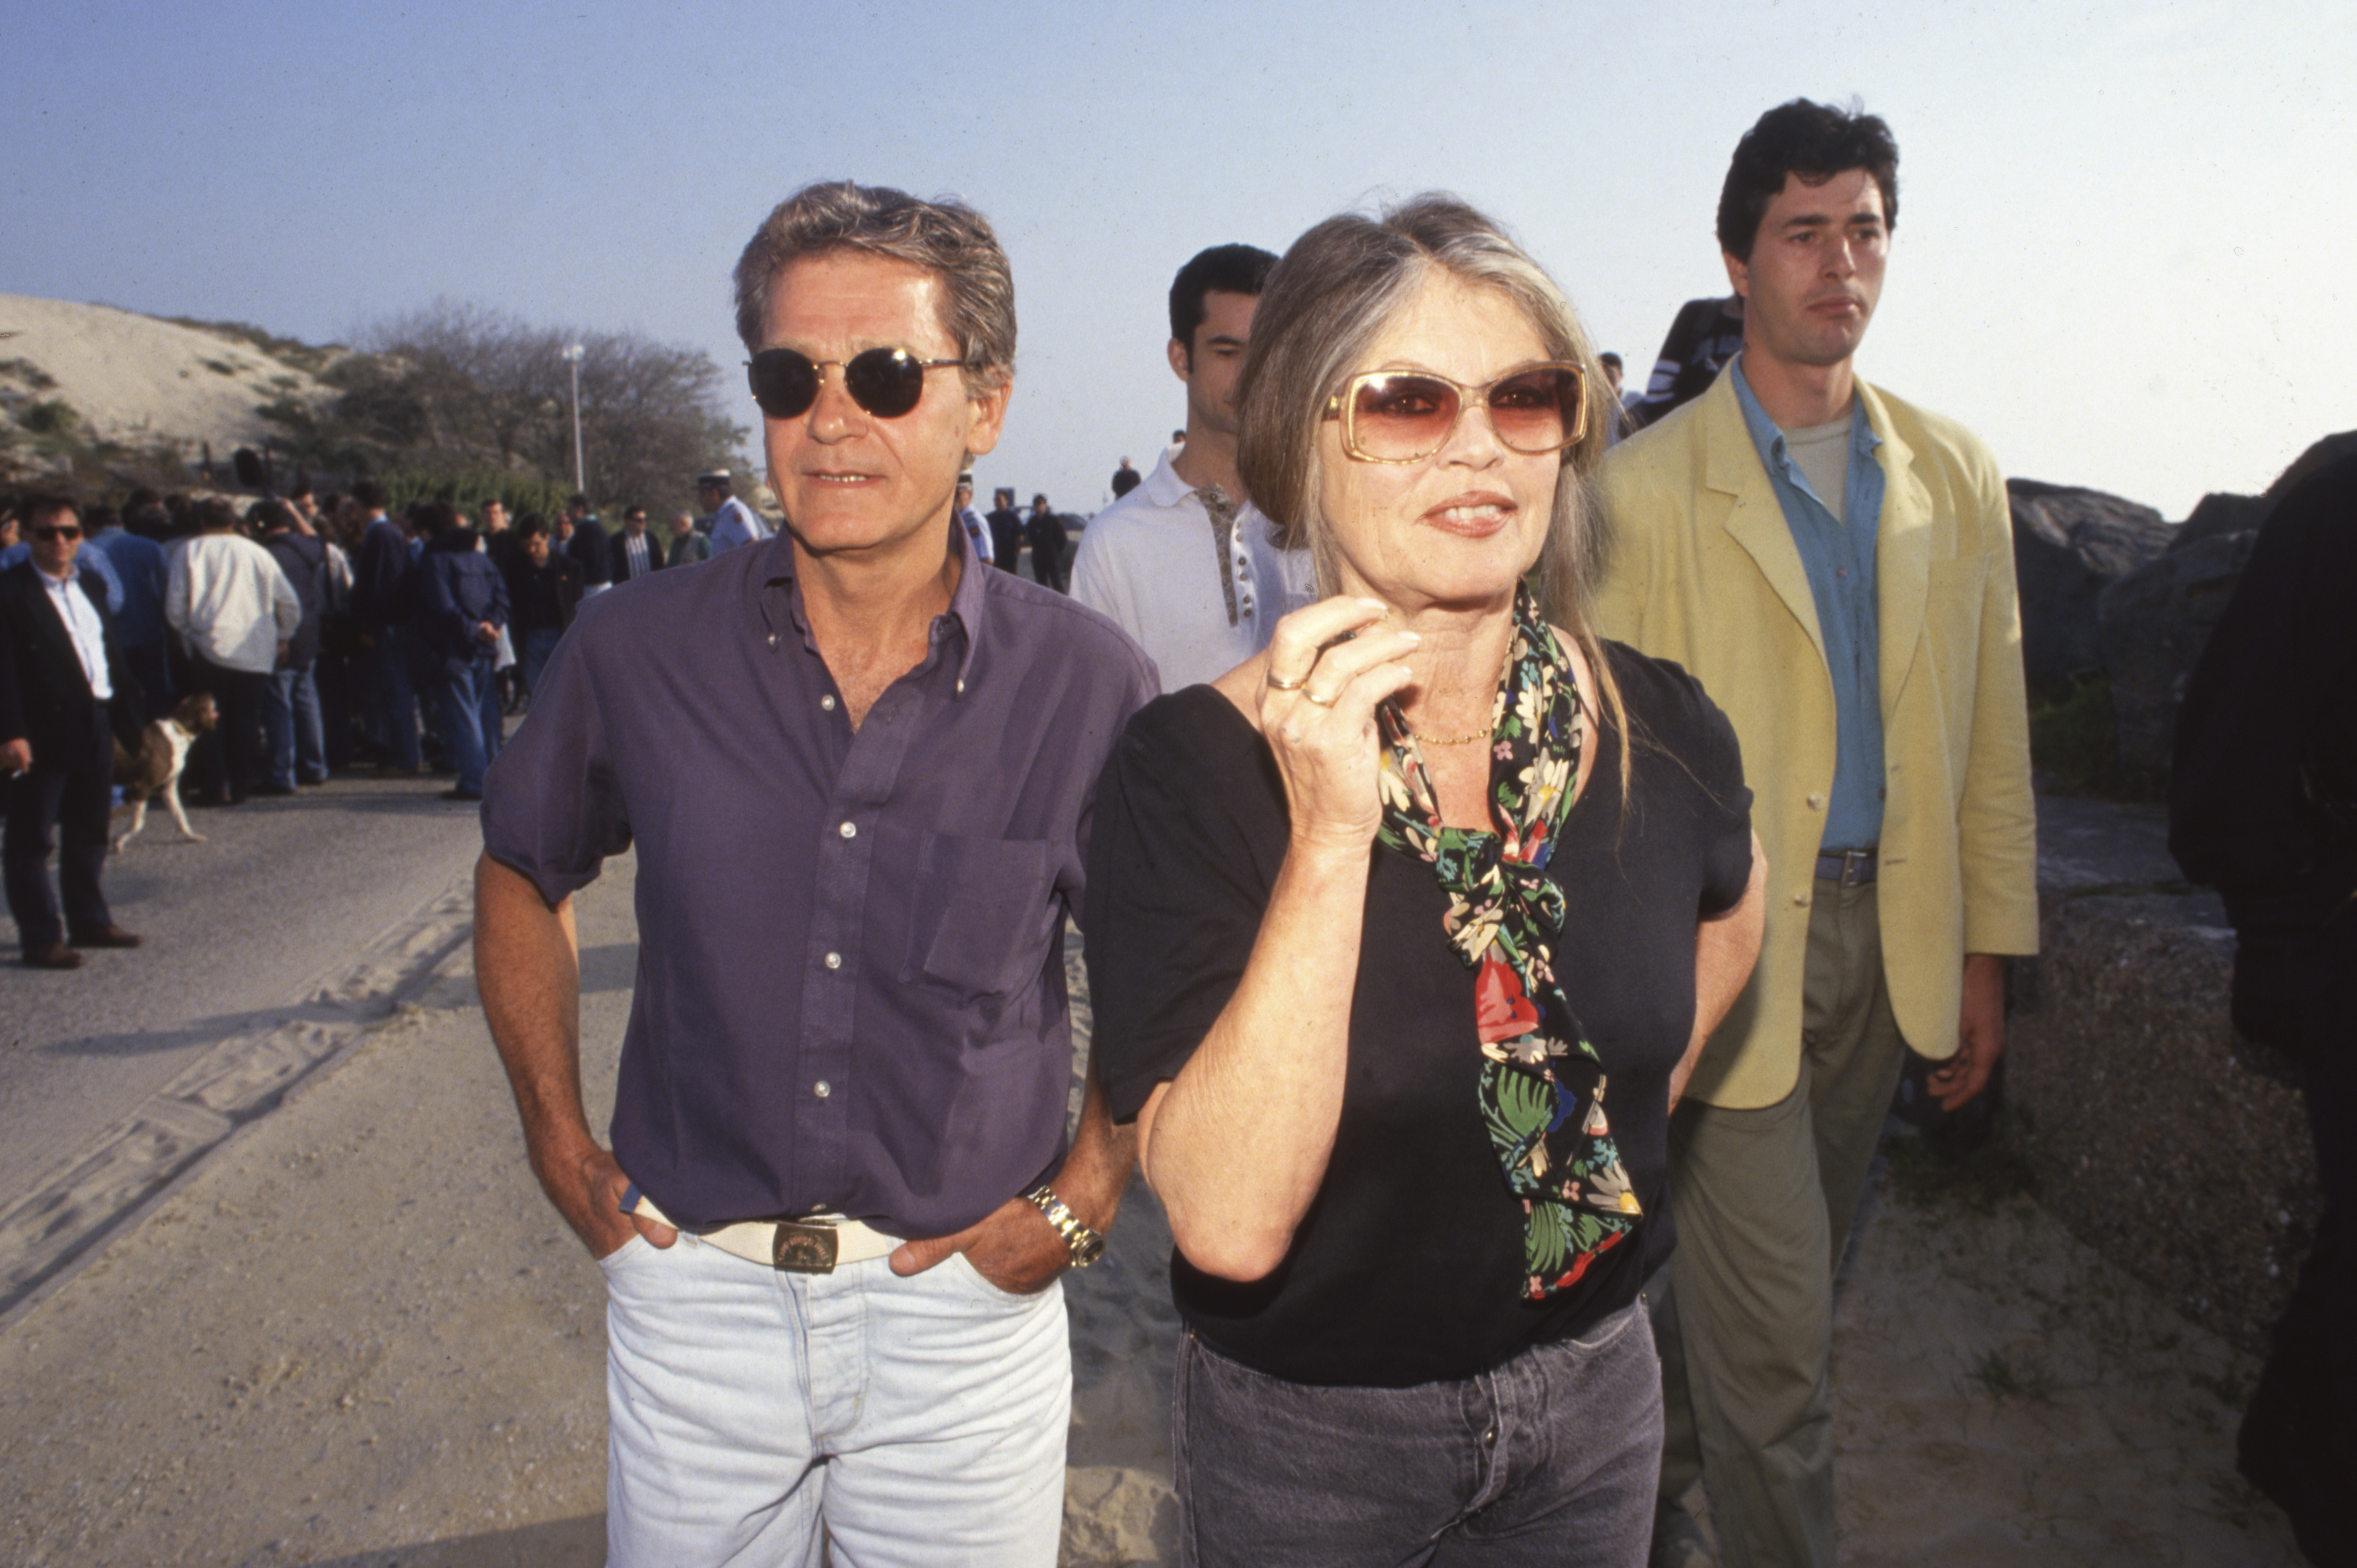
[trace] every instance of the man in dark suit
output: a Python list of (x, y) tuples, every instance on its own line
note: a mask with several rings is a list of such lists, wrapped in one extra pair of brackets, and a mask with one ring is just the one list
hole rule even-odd
[(587, 494), (575, 494), (567, 502), (565, 516), (571, 531), (565, 540), (565, 548), (581, 568), (586, 597), (605, 592), (613, 583), (608, 537), (592, 511)]
[(625, 511), (623, 530), (609, 539), (610, 581), (615, 586), (662, 568), (666, 564), (662, 542), (649, 532), (647, 515), (643, 507), (631, 506)]
[[(74, 567), (81, 538), (79, 510), (67, 497), (31, 497), (24, 509), (31, 557), (0, 575), (0, 773), (5, 809), (5, 890), (27, 967), (70, 970), (82, 965), (78, 948), (135, 948), (141, 940), (114, 924), (100, 887), (112, 801), (113, 749), (109, 706), (136, 712), (136, 691), (115, 643), (102, 589)], [(52, 828), (62, 830), (59, 865), (63, 912), (47, 870)]]

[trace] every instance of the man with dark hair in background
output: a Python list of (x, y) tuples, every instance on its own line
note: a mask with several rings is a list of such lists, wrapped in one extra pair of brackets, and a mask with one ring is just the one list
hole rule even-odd
[(159, 496), (151, 489), (135, 489), (126, 499), (119, 520), (94, 510), (85, 521), (88, 526), (77, 564), (106, 564), (122, 601), (109, 607), (118, 647), (139, 690), (138, 710), (126, 714), (135, 732), (168, 710), (171, 695), (163, 605), (168, 573), (165, 551), (156, 541), (168, 521)]
[(500, 750), (501, 734), (496, 709), (486, 703), (500, 633), (510, 621), (510, 607), (505, 584), (472, 530), (462, 526), (450, 505), (436, 501), (425, 504), (416, 516), (425, 544), (421, 566), (421, 632), (426, 651), (443, 740), (458, 779), (444, 799), (465, 801), (481, 800), (485, 770)]
[(1083, 532), (1070, 575), (1073, 597), (1112, 618), (1154, 658), (1166, 691), (1209, 681), (1248, 659), (1265, 644), (1297, 596), (1307, 599), (1307, 559), (1288, 564), (1260, 512), (1251, 507), (1235, 471), (1238, 417), (1235, 392), (1260, 292), (1277, 258), (1266, 251), (1239, 243), (1203, 250), (1180, 269), (1169, 290), (1168, 361), (1187, 390), (1186, 439), (1165, 452), (1150, 478), (1092, 519)]
[[(1119, 500), (1136, 489), (1142, 481), (1142, 478), (1134, 467), (1129, 457), (1122, 456), (1108, 485), (1114, 499)], [(1181, 433), (1174, 432), (1173, 443), (1175, 446), (1183, 437)]]
[(1024, 537), (1031, 548), (1035, 579), (1042, 585), (1061, 592), (1069, 592), (1068, 555), (1069, 539), (1064, 521), (1051, 510), (1045, 493), (1035, 494), (1032, 510), (1024, 525)]
[(634, 505), (625, 510), (623, 530), (611, 540), (611, 580), (616, 585), (649, 575), (664, 565), (664, 553), (661, 541), (649, 533), (646, 509)]
[[(100, 887), (111, 811), (113, 744), (124, 725), (112, 710), (134, 701), (133, 680), (118, 656), (102, 592), (93, 578), (76, 570), (81, 522), (73, 500), (61, 495), (38, 494), (26, 498), (19, 526), (29, 557), (0, 573), (0, 803), (5, 803), (5, 890), (27, 967), (73, 970), (83, 963), (78, 948), (136, 948), (141, 940), (115, 924)], [(52, 830), (58, 832), (62, 912), (48, 870)]]
[(298, 783), (321, 784), (328, 778), (324, 722), (314, 670), (321, 649), (323, 620), (328, 595), (328, 556), (325, 542), (297, 528), (298, 517), (290, 503), (264, 500), (253, 509), (264, 547), (276, 562), (296, 593), (300, 615), (284, 657), (271, 673), (263, 694), (264, 727), (267, 744), (264, 781), (255, 788), (258, 794), (285, 796), (296, 793)]
[[(511, 613), (510, 628), (525, 693), (535, 698), (540, 691), (543, 670), (565, 629), (570, 628), (583, 596), (578, 565), (568, 555), (554, 549), (548, 521), (535, 513), (526, 514), (511, 531), (518, 541), (506, 567)], [(676, 551), (670, 559), (676, 564)]]
[(216, 736), (225, 762), (226, 793), (220, 796), (211, 779), (205, 781), (204, 794), (212, 803), (242, 804), (255, 789), (264, 702), (270, 677), (282, 662), (301, 619), (301, 606), (293, 585), (270, 553), (237, 532), (238, 516), (227, 499), (210, 497), (198, 504), (199, 534), (172, 555), (167, 579), (166, 618), (188, 649), (194, 669), (194, 687), (214, 696), (221, 715)]
[[(1096, 780), (1127, 717), (1152, 694), (1146, 661), (1102, 618), (983, 564), (951, 513), (963, 464), (996, 446), (1011, 387), (1016, 339), (1011, 273), (986, 220), (969, 208), (847, 183), (808, 186), (770, 214), (737, 265), (737, 315), (785, 532), (586, 605), (490, 784), (477, 885), (477, 973), (542, 1187), (606, 1272), (608, 1297), (608, 1555), (613, 1563), (873, 1562), (1052, 1565), (1057, 1555), (1071, 1381), (1060, 1273), (1096, 1257), (1135, 1160), (1092, 1072), (1076, 1137), (1064, 1133), (1072, 1066), (1060, 932), (1084, 894), (1086, 826)], [(625, 849), (635, 854), (643, 986), (623, 1044), (609, 1153), (583, 1111), (571, 897)]]
[(1017, 492), (1012, 487), (1000, 487), (994, 493), (994, 509), (985, 517), (991, 539), (991, 558), (999, 570), (1015, 571), (1026, 540), (1024, 517), (1017, 509)]
[(1897, 149), (1881, 120), (1796, 100), (1765, 113), (1738, 145), (1720, 199), (1717, 238), (1742, 309), (1742, 349), (1704, 395), (1613, 449), (1599, 473), (1617, 546), (1597, 604), (1599, 631), (1688, 668), (1735, 725), (1774, 889), (1761, 955), (1744, 994), (1705, 1047), (1671, 1125), (1671, 1192), (1679, 1243), (1655, 1300), (1667, 1423), (1653, 1559), (1678, 1566), (1709, 1561), (1680, 1499), (1700, 1473), (1727, 1565), (1832, 1563), (1835, 1550), (1830, 1384), (1833, 1277), (1908, 1050), (1935, 1060), (1930, 1092), (1951, 1110), (1980, 1092), (2004, 1047), (2004, 957), (2037, 950), (2035, 826), (2008, 502), (1995, 460), (1969, 431), (1858, 381), (1851, 364), (1878, 302), (1897, 203)]
[(608, 537), (591, 510), (587, 496), (576, 493), (566, 502), (565, 514), (568, 525), (565, 542), (565, 549), (581, 568), (585, 596), (594, 596), (607, 590), (614, 581)]
[(389, 517), (382, 490), (375, 481), (364, 478), (355, 482), (352, 494), (363, 528), (354, 574), (351, 611), (369, 671), (366, 696), (367, 730), (381, 750), (379, 773), (413, 776), (421, 770), (422, 757), (416, 684), (419, 660), (414, 639), (419, 604), (417, 565), (403, 527)]

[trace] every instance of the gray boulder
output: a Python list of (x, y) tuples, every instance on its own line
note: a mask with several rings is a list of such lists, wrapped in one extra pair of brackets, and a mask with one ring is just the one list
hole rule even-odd
[(2237, 532), (2255, 532), (2272, 506), (2271, 498), (2224, 492), (2214, 492), (2205, 495), (2184, 521), (2173, 530), (2168, 549), (2181, 550), (2201, 540)]
[(2162, 554), (2105, 585), (2096, 602), (2096, 630), (2115, 716), (2122, 781), (2133, 789), (2157, 791), (2166, 784), (2170, 764), (2176, 715), (2193, 667), (2233, 594), (2257, 536), (2252, 532), (2209, 536)]
[(2032, 683), (2054, 682), (2103, 667), (2097, 631), (2097, 602), (2104, 586), (2161, 555), (2172, 532), (2156, 510), (2097, 490), (2017, 478), (2007, 482), (2022, 619), (2025, 671)]

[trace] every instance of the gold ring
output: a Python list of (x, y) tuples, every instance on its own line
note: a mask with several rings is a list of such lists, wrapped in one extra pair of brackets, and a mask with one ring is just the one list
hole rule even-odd
[(1323, 708), (1331, 708), (1336, 704), (1337, 697), (1320, 697), (1316, 693), (1305, 691), (1303, 694), (1306, 700)]
[(1272, 667), (1265, 675), (1265, 683), (1270, 689), (1282, 692), (1293, 692), (1301, 690), (1306, 684), (1308, 676), (1293, 680), (1282, 680), (1276, 677)]

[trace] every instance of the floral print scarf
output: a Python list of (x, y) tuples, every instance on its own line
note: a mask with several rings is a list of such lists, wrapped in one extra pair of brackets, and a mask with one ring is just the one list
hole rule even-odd
[(1564, 642), (1537, 615), (1526, 589), (1517, 589), (1512, 648), (1493, 716), (1490, 794), (1494, 832), (1446, 826), (1412, 734), (1394, 702), (1378, 710), (1383, 736), (1381, 843), (1430, 864), (1449, 902), (1443, 927), (1454, 952), (1475, 973), (1476, 1025), (1482, 1057), (1478, 1091), (1480, 1114), (1510, 1188), (1524, 1210), (1526, 1296), (1540, 1300), (1577, 1282), (1596, 1258), (1628, 1237), (1641, 1215), (1604, 1112), (1606, 1075), (1552, 969), (1551, 946), (1568, 912), (1562, 887), (1544, 875), (1579, 769), (1582, 699)]

